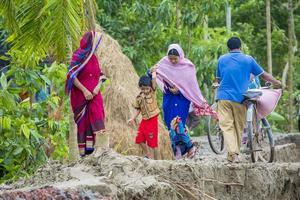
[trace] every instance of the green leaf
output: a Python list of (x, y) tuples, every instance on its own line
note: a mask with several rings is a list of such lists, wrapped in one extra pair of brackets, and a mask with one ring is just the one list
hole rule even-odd
[(7, 90), (7, 79), (4, 73), (2, 73), (0, 80), (1, 85), (3, 90)]
[(21, 146), (18, 147), (18, 148), (14, 150), (13, 155), (17, 155), (21, 153), (23, 151), (23, 147)]
[(278, 113), (274, 112), (273, 112), (268, 116), (268, 120), (273, 121), (284, 121), (285, 119), (283, 116)]
[(39, 75), (44, 82), (49, 85), (51, 84), (51, 81), (44, 75)]
[(22, 124), (21, 127), (21, 129), (24, 135), (28, 140), (30, 135), (30, 130), (26, 124)]
[(32, 131), (31, 133), (32, 135), (36, 140), (44, 138), (40, 135), (40, 134), (35, 131)]
[(9, 61), (11, 59), (9, 57), (2, 55), (0, 55), (0, 60)]

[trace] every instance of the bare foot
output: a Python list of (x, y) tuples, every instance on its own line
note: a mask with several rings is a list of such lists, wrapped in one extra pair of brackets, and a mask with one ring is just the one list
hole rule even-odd
[(196, 151), (196, 147), (194, 145), (189, 151), (187, 156), (190, 160), (191, 159), (195, 156)]

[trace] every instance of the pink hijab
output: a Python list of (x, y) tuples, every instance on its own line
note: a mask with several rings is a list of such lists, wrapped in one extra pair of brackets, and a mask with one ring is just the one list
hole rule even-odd
[(171, 49), (175, 49), (179, 54), (179, 62), (176, 64), (172, 64), (167, 56), (163, 57), (158, 63), (157, 74), (157, 82), (160, 88), (164, 91), (164, 81), (172, 86), (176, 86), (184, 97), (191, 101), (195, 112), (198, 115), (206, 115), (204, 116), (211, 115), (216, 117), (216, 112), (212, 110), (203, 96), (201, 92), (197, 81), (196, 74), (196, 69), (194, 65), (191, 61), (184, 57), (184, 53), (181, 47), (177, 44), (171, 44), (168, 49), (168, 53)]

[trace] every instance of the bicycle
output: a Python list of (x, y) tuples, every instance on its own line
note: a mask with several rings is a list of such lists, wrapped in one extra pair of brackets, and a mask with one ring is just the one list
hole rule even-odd
[[(273, 162), (275, 159), (275, 147), (271, 128), (269, 123), (266, 118), (258, 119), (257, 114), (256, 105), (257, 101), (262, 94), (262, 89), (270, 89), (270, 87), (264, 87), (260, 89), (251, 89), (247, 91), (244, 95), (245, 98), (244, 103), (247, 107), (246, 122), (247, 140), (246, 145), (249, 149), (248, 153), (251, 153), (251, 162), (257, 162), (259, 159), (264, 162)], [(208, 117), (208, 131), (207, 133), (209, 144), (214, 153), (218, 154), (222, 154), (225, 150), (224, 145), (224, 139), (222, 131), (219, 126), (218, 121), (213, 119), (212, 117)], [(215, 102), (211, 107), (216, 111), (217, 105)], [(268, 141), (265, 139), (268, 138)]]
[[(224, 140), (223, 133), (220, 127), (219, 126), (218, 120), (215, 119), (210, 116), (206, 119), (208, 120), (207, 127), (208, 131), (207, 132), (208, 141), (211, 148), (213, 152), (217, 154), (221, 154), (225, 152), (224, 144)], [(214, 95), (214, 99), (215, 103), (210, 107), (215, 111), (217, 111), (216, 93), (216, 89), (217, 89), (219, 85), (218, 84), (213, 86), (214, 90), (215, 89)]]
[[(213, 152), (217, 154), (223, 154), (225, 151), (224, 144), (224, 140), (223, 133), (220, 127), (219, 126), (218, 120), (215, 119), (210, 116), (208, 118), (208, 124), (207, 129), (208, 127), (207, 135), (209, 144)], [(217, 103), (215, 103), (210, 107), (215, 111), (217, 110)]]
[[(262, 89), (270, 89), (269, 87), (265, 87), (260, 89), (252, 89), (247, 91), (244, 95), (245, 99), (244, 102), (247, 106), (246, 122), (247, 138), (247, 147), (249, 148), (251, 156), (251, 162), (257, 162), (259, 159), (264, 162), (273, 162), (275, 158), (275, 146), (271, 128), (269, 123), (266, 118), (259, 119), (257, 113), (257, 101), (262, 95)], [(268, 142), (267, 139), (265, 139), (268, 138)]]

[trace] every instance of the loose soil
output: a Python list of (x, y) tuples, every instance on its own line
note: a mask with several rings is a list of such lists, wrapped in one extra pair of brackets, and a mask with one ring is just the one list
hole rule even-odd
[[(199, 143), (199, 148), (197, 154), (194, 159), (190, 160), (183, 159), (178, 161), (168, 160), (151, 160), (136, 156), (123, 156), (110, 149), (106, 149), (93, 156), (90, 156), (68, 165), (64, 165), (55, 161), (50, 161), (36, 172), (32, 178), (21, 180), (11, 185), (2, 186), (2, 191), (0, 194), (0, 199), (42, 199), (162, 199), (166, 200), (183, 199), (220, 199), (224, 200), (235, 199), (260, 200), (277, 199), (300, 200), (300, 160), (299, 153), (296, 157), (297, 149), (297, 145), (294, 143), (283, 144), (276, 147), (276, 155), (280, 155), (275, 163), (249, 163), (247, 156), (243, 156), (243, 162), (238, 164), (229, 164), (225, 159), (225, 155), (216, 155), (211, 152), (205, 137), (193, 139)], [(285, 136), (287, 142), (289, 136)]]

